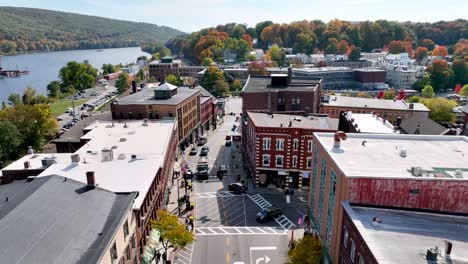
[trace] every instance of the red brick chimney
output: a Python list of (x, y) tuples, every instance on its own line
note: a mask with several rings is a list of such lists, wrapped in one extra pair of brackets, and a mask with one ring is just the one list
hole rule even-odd
[(93, 171), (89, 171), (87, 172), (86, 173), (87, 183), (87, 187), (93, 189), (96, 187), (95, 176), (95, 172)]

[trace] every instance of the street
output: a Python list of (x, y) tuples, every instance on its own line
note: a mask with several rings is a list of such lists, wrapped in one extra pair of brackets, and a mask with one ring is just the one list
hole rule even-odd
[[(241, 110), (242, 102), (241, 98), (230, 98), (226, 102), (226, 115), (223, 122), (216, 130), (208, 132), (207, 136), (208, 140), (206, 144), (210, 149), (208, 156), (210, 171), (208, 180), (194, 181), (195, 214), (195, 243), (176, 253), (174, 263), (187, 264), (225, 263), (232, 264), (276, 264), (285, 263), (287, 258), (288, 244), (291, 234), (291, 229), (296, 226), (293, 221), (297, 219), (297, 209), (291, 204), (291, 208), (287, 208), (284, 194), (276, 192), (261, 194), (250, 185), (247, 194), (237, 195), (228, 191), (228, 184), (238, 182), (238, 178), (251, 182), (250, 178), (246, 180), (239, 146), (240, 142), (233, 142), (232, 146), (225, 146), (225, 137), (231, 130), (237, 118), (228, 114), (233, 111), (238, 117)], [(264, 208), (273, 205), (283, 208), (284, 215), (265, 223), (257, 223), (256, 214)], [(188, 165), (195, 171), (201, 147), (198, 147), (198, 154), (190, 157), (188, 148), (184, 156)], [(219, 165), (227, 165), (228, 172), (221, 181), (215, 176)]]

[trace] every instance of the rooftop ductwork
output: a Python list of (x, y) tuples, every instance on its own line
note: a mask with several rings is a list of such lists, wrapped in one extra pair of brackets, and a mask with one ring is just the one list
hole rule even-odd
[(334, 148), (339, 149), (340, 147), (340, 143), (342, 140), (346, 140), (347, 139), (347, 135), (343, 131), (339, 131), (335, 133), (334, 138)]

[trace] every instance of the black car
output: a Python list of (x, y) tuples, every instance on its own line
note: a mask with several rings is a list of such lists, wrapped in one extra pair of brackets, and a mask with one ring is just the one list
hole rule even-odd
[(226, 165), (220, 165), (219, 170), (220, 173), (227, 174), (228, 172)]
[(225, 145), (227, 147), (231, 146), (232, 145), (232, 141), (230, 140), (226, 140)]
[(194, 147), (190, 150), (189, 155), (197, 155), (197, 149)]
[(209, 148), (206, 146), (202, 147), (202, 148), (200, 152), (200, 156), (207, 156), (209, 151)]
[(248, 188), (244, 185), (240, 183), (232, 183), (228, 185), (228, 190), (234, 193), (240, 194), (245, 193), (246, 193), (247, 189)]
[(257, 213), (256, 218), (257, 222), (258, 222), (262, 223), (267, 222), (280, 216), (284, 213), (283, 212), (281, 208), (271, 206), (262, 210), (261, 212)]

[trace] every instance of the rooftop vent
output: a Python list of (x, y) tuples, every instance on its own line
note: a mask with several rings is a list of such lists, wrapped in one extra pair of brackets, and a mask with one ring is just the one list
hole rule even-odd
[(24, 164), (24, 169), (28, 169), (32, 166), (31, 165), (29, 161), (25, 161)]
[(122, 153), (120, 154), (119, 155), (117, 159), (120, 160), (125, 160), (126, 156), (126, 155)]
[(411, 167), (411, 173), (413, 176), (420, 177), (422, 176), (423, 172), (421, 167)]
[(126, 140), (126, 138), (120, 138), (119, 141), (121, 142), (125, 142)]
[(33, 150), (32, 146), (29, 146), (27, 152), (27, 154), (34, 154), (34, 150)]
[(102, 160), (103, 162), (112, 161), (114, 157), (113, 156), (113, 150), (111, 149), (103, 148), (101, 152), (102, 156)]
[(78, 154), (72, 154), (71, 157), (71, 161), (72, 163), (76, 163), (80, 162), (80, 155)]
[(347, 138), (347, 136), (343, 131), (339, 131), (335, 133), (334, 138), (334, 148), (338, 149), (340, 148), (340, 144), (341, 140), (346, 140)]
[(131, 160), (136, 160), (137, 159), (137, 155), (136, 154), (132, 154), (131, 156)]
[(93, 171), (88, 171), (87, 173), (86, 171), (87, 187), (90, 189), (94, 189), (96, 186), (95, 176), (95, 172)]
[(56, 163), (55, 160), (57, 158), (53, 157), (47, 157), (41, 160), (43, 168), (44, 167), (48, 167), (55, 163)]
[(455, 177), (458, 178), (463, 178), (463, 171), (459, 169), (458, 169), (456, 170), (455, 171)]
[(448, 256), (451, 254), (452, 248), (452, 242), (447, 240), (445, 240), (445, 255)]
[(438, 253), (438, 249), (436, 246), (435, 248), (431, 248), (427, 249), (426, 256), (426, 260), (431, 261), (437, 261)]
[(148, 126), (148, 120), (146, 117), (143, 121), (142, 127), (143, 126)]
[(407, 153), (406, 149), (402, 148), (400, 151), (400, 156), (404, 158), (407, 157)]
[(381, 218), (376, 216), (377, 217), (373, 217), (372, 221), (372, 225), (375, 226), (377, 226), (382, 223), (382, 219)]
[(303, 121), (302, 120), (302, 118), (300, 117), (295, 117), (295, 120), (299, 122)]

